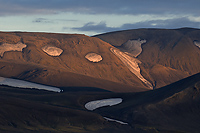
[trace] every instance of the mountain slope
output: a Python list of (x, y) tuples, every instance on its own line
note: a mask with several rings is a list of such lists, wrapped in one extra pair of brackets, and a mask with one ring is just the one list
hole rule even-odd
[[(199, 102), (200, 104), (200, 93), (199, 88), (200, 90), (199, 82), (200, 84), (199, 74), (193, 77), (189, 77), (188, 79), (182, 81), (182, 85), (183, 84), (185, 84), (183, 82), (190, 82), (190, 86), (182, 87), (186, 89), (184, 89), (179, 92), (177, 92), (170, 96), (165, 98), (162, 100), (145, 105), (136, 109), (134, 115), (136, 116), (133, 118), (135, 122), (143, 123), (144, 125), (153, 126), (162, 129), (169, 129), (179, 131), (193, 132), (197, 132), (200, 130), (199, 127), (199, 121), (200, 117), (199, 113), (200, 109)], [(140, 117), (145, 117), (145, 121), (141, 121)], [(181, 82), (177, 82), (177, 84), (180, 84)], [(180, 85), (178, 89), (182, 88)], [(167, 86), (171, 88), (173, 86)], [(176, 89), (178, 88), (173, 88)]]
[(123, 103), (116, 106), (110, 107), (106, 107), (95, 110), (105, 116), (107, 116), (127, 122), (133, 127), (139, 127), (143, 129), (153, 129), (156, 131), (162, 131), (173, 132), (171, 131), (180, 132), (197, 132), (200, 130), (199, 127), (200, 122), (199, 121), (200, 117), (199, 113), (200, 109), (200, 73), (189, 77), (169, 85), (161, 88), (150, 91), (137, 93), (127, 94), (118, 94), (118, 98), (119, 97), (123, 99)]
[(52, 86), (61, 87), (94, 87), (99, 88), (110, 91), (117, 92), (131, 92), (144, 91), (149, 90), (139, 85), (132, 86), (123, 84), (122, 83), (114, 82), (107, 80), (99, 78), (95, 78), (70, 72), (69, 72), (64, 69), (39, 65), (30, 63), (18, 63), (10, 61), (0, 61), (0, 68), (1, 76), (4, 77), (10, 77), (14, 78), (33, 82)]
[[(3, 131), (36, 132), (35, 131), (45, 132), (44, 131), (50, 132), (54, 131), (79, 132), (109, 132), (113, 131), (118, 132), (189, 132), (199, 132), (200, 91), (200, 73), (187, 78), (162, 88), (144, 92), (130, 93), (122, 93), (104, 92), (94, 88), (83, 91), (78, 87), (79, 91), (71, 91), (67, 88), (63, 88), (65, 92), (57, 93), (39, 90), (22, 89), (4, 86), (0, 86), (1, 105), (0, 112), (0, 130)], [(122, 98), (123, 102), (115, 106), (98, 108), (92, 112), (84, 108), (85, 104), (89, 101), (101, 99), (105, 99), (108, 98)], [(122, 125), (116, 122), (110, 122), (102, 117), (107, 117), (116, 120), (122, 121), (129, 124)]]
[[(105, 81), (110, 81), (114, 83), (125, 84), (128, 86), (133, 86), (133, 89), (126, 91), (134, 91), (134, 85), (137, 88), (147, 88), (135, 75), (131, 73), (121, 61), (109, 50), (112, 45), (108, 44), (97, 38), (90, 37), (83, 35), (71, 34), (58, 34), (36, 33), (24, 33), (18, 32), (14, 33), (10, 33), (0, 32), (0, 44), (2, 45), (5, 43), (12, 44), (16, 44), (20, 42), (27, 45), (22, 51), (8, 51), (3, 53), (3, 57), (0, 58), (1, 66), (0, 72), (0, 76), (13, 77), (38, 82), (39, 80), (41, 84), (45, 80), (50, 76), (54, 76), (55, 73), (62, 75), (62, 72), (66, 72), (70, 73), (67, 79), (74, 83), (72, 85), (70, 81), (71, 86), (81, 85), (85, 86), (88, 84), (93, 84), (96, 82), (88, 83), (89, 79), (85, 84), (81, 79), (85, 76), (97, 79), (101, 79)], [(45, 46), (52, 46), (63, 50), (60, 56), (52, 56), (45, 52), (41, 49)], [(84, 57), (89, 53), (95, 53), (101, 55), (103, 60), (97, 63), (90, 62)], [(24, 64), (24, 66), (29, 65), (30, 68), (32, 67), (36, 69), (17, 69), (11, 64)], [(79, 85), (73, 82), (73, 78), (70, 80), (70, 76), (76, 74), (81, 75), (75, 77), (79, 79)], [(62, 82), (56, 83), (52, 80), (48, 80), (49, 83), (54, 82), (51, 84), (55, 86), (59, 84), (61, 85), (66, 85), (62, 79)], [(44, 68), (43, 72), (37, 71), (37, 67), (39, 67), (38, 69)], [(45, 72), (47, 68), (53, 69), (51, 71)], [(97, 85), (94, 87), (103, 87), (98, 85)], [(37, 77), (41, 77), (40, 79), (36, 79)], [(9, 62), (5, 65), (4, 64), (5, 62)], [(65, 74), (65, 79), (67, 76), (67, 74)], [(54, 68), (57, 72), (53, 71)], [(45, 81), (44, 84), (48, 83)], [(8, 74), (5, 73), (6, 70)], [(106, 86), (105, 84), (102, 86)]]
[[(147, 41), (142, 45), (142, 52), (137, 57), (142, 63), (141, 65), (142, 71), (146, 71), (148, 73), (145, 75), (151, 75), (150, 69), (158, 65), (163, 67), (164, 73), (160, 70), (161, 75), (175, 75), (170, 77), (172, 81), (167, 81), (163, 78), (167, 82), (162, 82), (158, 81), (154, 74), (150, 78), (157, 84), (159, 84), (156, 88), (160, 87), (179, 80), (184, 78), (190, 75), (196, 74), (196, 73), (200, 72), (200, 67), (199, 69), (200, 63), (199, 61), (200, 57), (200, 49), (195, 45), (194, 41), (200, 41), (199, 33), (200, 35), (200, 29), (181, 28), (183, 29), (174, 29), (170, 30), (162, 29), (141, 29), (122, 31), (107, 33), (95, 36), (107, 42), (120, 49), (122, 45), (131, 40), (135, 40), (142, 39)], [(176, 71), (165, 71), (166, 67)]]
[(106, 121), (98, 114), (86, 111), (81, 108), (78, 102), (78, 98), (84, 94), (77, 93), (79, 92), (73, 93), (68, 92), (64, 93), (53, 93), (46, 91), (14, 88), (5, 86), (0, 86), (0, 107), (1, 105), (0, 112), (0, 131), (3, 132), (69, 132), (73, 133), (82, 132), (97, 132), (103, 130), (103, 131), (112, 130), (116, 131), (121, 130), (126, 128), (122, 127), (116, 127), (116, 125)]

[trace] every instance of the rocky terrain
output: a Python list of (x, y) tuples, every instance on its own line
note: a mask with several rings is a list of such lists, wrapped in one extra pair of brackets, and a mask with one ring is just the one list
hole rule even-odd
[(123, 62), (126, 67), (127, 65), (127, 68), (141, 80), (148, 88), (153, 89), (153, 85), (142, 76), (140, 72), (141, 72), (139, 65), (140, 62), (141, 64), (141, 62), (137, 60), (137, 59), (130, 56), (125, 53), (122, 52), (115, 48), (111, 48), (110, 50), (112, 50), (110, 51), (114, 53), (112, 54), (114, 54)]
[(2, 43), (0, 46), (0, 54), (2, 58), (4, 56), (2, 55), (6, 52), (13, 51), (22, 51), (22, 49), (26, 47), (26, 45), (20, 42), (19, 42), (16, 44)]
[(52, 56), (60, 56), (62, 54), (63, 50), (54, 46), (49, 46), (47, 45), (41, 48), (41, 49), (49, 55)]
[(145, 41), (147, 40), (143, 40), (137, 39), (139, 40), (129, 40), (123, 44), (122, 43), (121, 47), (118, 47), (121, 51), (126, 53), (134, 57), (136, 57), (141, 54), (142, 50), (142, 49), (141, 45), (147, 42)]
[(87, 59), (92, 62), (100, 62), (102, 60), (102, 56), (95, 53), (89, 53), (84, 57)]

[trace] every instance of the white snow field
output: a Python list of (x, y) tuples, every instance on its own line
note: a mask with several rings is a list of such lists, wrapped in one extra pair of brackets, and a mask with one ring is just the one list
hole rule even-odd
[(194, 44), (198, 47), (200, 48), (200, 42), (196, 41), (194, 41)]
[(20, 42), (16, 43), (18, 44), (14, 44), (4, 43), (0, 45), (0, 56), (3, 57), (3, 54), (8, 51), (23, 51), (21, 50), (27, 46), (27, 45)]
[(27, 88), (41, 89), (44, 90), (57, 92), (61, 92), (60, 88), (54, 87), (43, 85), (38, 84), (29, 82), (27, 81), (20, 80), (16, 79), (8, 78), (0, 77), (0, 85), (6, 85), (14, 87)]
[(137, 76), (144, 84), (145, 82), (145, 85), (151, 89), (153, 89), (153, 88), (152, 84), (143, 77), (140, 72), (140, 68), (138, 64), (141, 63), (139, 60), (126, 54), (115, 48), (110, 48), (111, 52), (115, 54), (128, 68), (131, 72)]
[(146, 43), (146, 40), (142, 40), (138, 39), (139, 40), (129, 40), (125, 43), (121, 45), (123, 46), (119, 48), (122, 52), (125, 52), (130, 54), (135, 57), (137, 57), (142, 51), (141, 45), (144, 43)]
[(46, 53), (51, 56), (60, 56), (62, 54), (63, 50), (54, 46), (47, 45), (41, 48), (45, 53)]
[(94, 53), (88, 53), (85, 57), (86, 59), (92, 62), (100, 62), (102, 60), (102, 56), (98, 54)]
[(89, 102), (85, 104), (85, 108), (88, 110), (92, 110), (91, 111), (101, 107), (107, 106), (111, 106), (116, 105), (122, 102), (122, 99), (120, 98), (112, 98), (108, 99), (105, 99), (93, 101)]
[(106, 117), (102, 117), (108, 121), (112, 121), (125, 125), (129, 124), (118, 120), (117, 120)]

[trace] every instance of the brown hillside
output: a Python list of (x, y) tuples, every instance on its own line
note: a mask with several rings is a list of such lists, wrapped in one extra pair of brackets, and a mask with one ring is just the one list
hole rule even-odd
[[(111, 81), (115, 83), (131, 85), (137, 88), (146, 88), (140, 80), (126, 68), (126, 66), (113, 54), (109, 50), (112, 46), (109, 44), (104, 42), (98, 38), (90, 37), (83, 35), (57, 34), (35, 33), (8, 33), (0, 32), (0, 44), (5, 43), (15, 44), (21, 42), (28, 46), (21, 52), (15, 51), (5, 52), (3, 56), (0, 60), (1, 63), (0, 76), (13, 77), (17, 78), (21, 75), (28, 71), (35, 71), (33, 70), (22, 70), (14, 68), (15, 66), (11, 63), (20, 64), (39, 65), (39, 68), (45, 68), (43, 67), (51, 68), (51, 71), (48, 71), (48, 74), (44, 74), (42, 71), (42, 75), (38, 74), (40, 76), (33, 77), (33, 75), (31, 79), (25, 76), (20, 76), (20, 78), (22, 77), (26, 80), (35, 81), (41, 81), (46, 80), (45, 85), (47, 81), (52, 83), (52, 81), (47, 79), (49, 75), (54, 76), (59, 78), (60, 75), (65, 75), (64, 77), (72, 81), (71, 75), (77, 74), (80, 75), (85, 75), (83, 76), (76, 76), (80, 82), (75, 83), (75, 82), (67, 84), (61, 83), (59, 84), (63, 85), (67, 85), (78, 86), (82, 85), (87, 86), (90, 81), (85, 82), (85, 80), (81, 81), (81, 77), (87, 76), (94, 78), (105, 80)], [(42, 51), (41, 47), (46, 45), (52, 45), (62, 49), (64, 51), (60, 56), (56, 57), (49, 56), (49, 55)], [(85, 58), (85, 54), (92, 52), (102, 55), (103, 60), (97, 63), (90, 62)], [(9, 71), (12, 70), (12, 73), (16, 73), (19, 75), (9, 73), (5, 75), (5, 71)], [(106, 85), (95, 85), (95, 87), (101, 87)], [(11, 62), (9, 63), (3, 66), (3, 62)], [(73, 74), (63, 74), (66, 72), (75, 73)], [(53, 86), (57, 86), (58, 83), (54, 82)], [(54, 69), (59, 69), (58, 71), (54, 72)], [(36, 77), (41, 77), (40, 79), (36, 79)], [(102, 88), (108, 88), (107, 86)], [(115, 88), (112, 89), (115, 90)]]
[(47, 85), (61, 87), (94, 87), (116, 92), (134, 92), (145, 91), (148, 89), (143, 87), (139, 85), (132, 86), (123, 84), (117, 82), (113, 82), (111, 81), (98, 78), (95, 78), (70, 72), (69, 72), (64, 69), (57, 68), (32, 64), (28, 64), (20, 63), (22, 64), (11, 62), (5, 62), (1, 61), (0, 66), (1, 76), (6, 77), (8, 77), (20, 79), (34, 82)]
[[(95, 36), (115, 46), (120, 46), (124, 43), (129, 40), (145, 39), (147, 42), (142, 45), (143, 52), (137, 57), (142, 62), (143, 68), (141, 69), (150, 69), (154, 66), (158, 64), (164, 66), (162, 71), (159, 70), (160, 75), (167, 75), (166, 74), (165, 68), (169, 68), (175, 71), (168, 71), (171, 79), (168, 83), (164, 81), (169, 80), (164, 78), (164, 77), (169, 78), (168, 76), (164, 76), (162, 80), (163, 82), (157, 80), (158, 78), (155, 74), (151, 75), (152, 72), (149, 73), (157, 83), (160, 87), (165, 85), (181, 79), (185, 77), (189, 74), (190, 75), (200, 72), (200, 61), (199, 63), (200, 55), (200, 49), (193, 44), (195, 40), (200, 41), (200, 30), (198, 29), (183, 28), (183, 29), (166, 30), (164, 29), (143, 29), (131, 30), (115, 32), (108, 33)], [(149, 70), (142, 70), (147, 71)]]

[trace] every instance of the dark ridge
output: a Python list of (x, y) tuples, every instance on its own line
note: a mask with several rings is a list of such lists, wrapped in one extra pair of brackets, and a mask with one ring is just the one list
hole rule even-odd
[(61, 87), (59, 88), (65, 92), (112, 92), (110, 91), (98, 88), (92, 87), (77, 87), (73, 86), (75, 87)]
[(183, 34), (196, 30), (200, 30), (200, 29), (196, 28), (184, 27), (182, 28), (169, 29), (161, 28), (146, 28), (132, 29), (124, 30), (116, 31), (108, 32), (100, 34), (94, 35), (91, 37), (97, 37), (98, 36), (111, 34), (116, 33), (128, 32), (136, 30), (148, 30), (152, 31), (157, 30), (178, 30), (182, 32)]
[(183, 27), (185, 28), (175, 29), (176, 30), (177, 30), (183, 33), (184, 34), (186, 34), (193, 31), (198, 30), (200, 29), (195, 28)]

